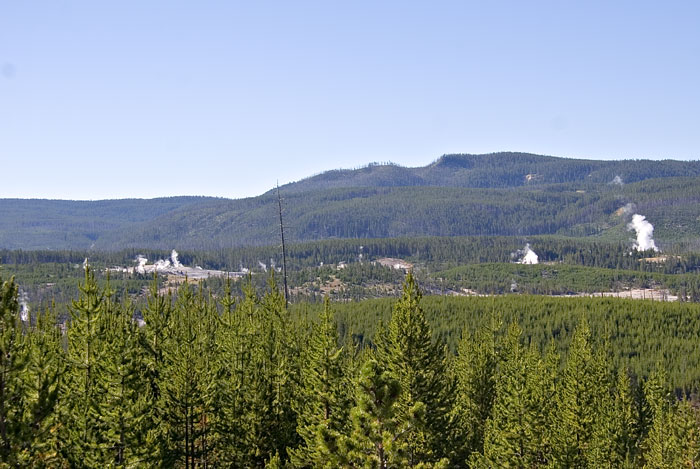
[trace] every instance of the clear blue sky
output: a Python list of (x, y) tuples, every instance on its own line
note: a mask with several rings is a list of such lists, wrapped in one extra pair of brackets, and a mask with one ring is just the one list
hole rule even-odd
[(446, 152), (479, 153), (506, 150), (598, 159), (637, 158), (700, 159), (700, 2), (588, 1), (457, 1), (453, 2), (303, 1), (6, 1), (0, 2), (0, 197), (38, 197), (80, 199), (198, 195), (240, 197), (256, 195), (274, 186), (329, 169), (360, 166), (373, 161), (390, 161), (409, 166), (425, 165)]

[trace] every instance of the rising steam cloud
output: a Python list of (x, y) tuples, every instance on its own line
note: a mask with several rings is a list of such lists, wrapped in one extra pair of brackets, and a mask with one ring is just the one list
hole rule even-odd
[(622, 179), (619, 175), (616, 175), (613, 179), (609, 184), (613, 185), (622, 186), (624, 183)]
[(653, 238), (654, 227), (651, 223), (647, 221), (645, 216), (638, 214), (634, 214), (631, 221), (627, 226), (630, 231), (634, 230), (636, 233), (636, 241), (634, 248), (638, 250), (644, 251), (652, 249), (658, 251)]
[(520, 255), (522, 257), (516, 262), (519, 264), (528, 264), (532, 265), (534, 264), (538, 264), (538, 255), (533, 251), (528, 243), (523, 250), (517, 251), (516, 255)]
[(171, 253), (171, 262), (174, 268), (181, 268), (182, 264), (180, 263), (178, 258), (179, 256), (176, 250), (173, 249)]
[(30, 310), (27, 302), (28, 300), (28, 295), (21, 289), (19, 290), (18, 298), (20, 306), (20, 318), (22, 322), (27, 323), (29, 320), (29, 314)]
[(142, 255), (138, 255), (135, 260), (138, 264), (134, 269), (135, 272), (143, 274), (155, 271), (161, 272), (176, 269), (180, 269), (184, 267), (182, 263), (179, 260), (179, 256), (176, 250), (172, 250), (170, 259), (160, 259), (151, 265), (147, 265), (148, 259)]
[(145, 267), (148, 260), (147, 258), (141, 255), (137, 255), (136, 261), (138, 264), (136, 268), (135, 269), (137, 273), (145, 274)]

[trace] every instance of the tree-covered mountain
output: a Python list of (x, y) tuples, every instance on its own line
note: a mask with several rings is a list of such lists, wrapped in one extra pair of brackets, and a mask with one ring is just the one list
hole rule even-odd
[[(290, 241), (301, 241), (334, 238), (376, 238), (409, 236), (469, 236), (476, 235), (519, 236), (553, 234), (576, 237), (593, 236), (616, 240), (629, 240), (627, 226), (631, 210), (645, 215), (655, 227), (657, 240), (662, 246), (681, 241), (697, 243), (700, 224), (700, 162), (627, 160), (623, 161), (576, 160), (518, 153), (499, 153), (488, 155), (446, 155), (426, 167), (412, 168), (374, 164), (361, 169), (331, 171), (280, 187)], [(236, 200), (206, 197), (179, 197), (144, 200), (71, 201), (0, 199), (0, 249), (107, 249), (142, 248), (214, 249), (278, 243), (277, 193), (272, 191), (260, 196)]]
[(345, 187), (437, 186), (444, 187), (498, 188), (546, 185), (556, 183), (588, 182), (595, 183), (623, 183), (663, 177), (700, 176), (700, 162), (667, 160), (663, 161), (639, 160), (603, 161), (564, 158), (512, 152), (502, 152), (489, 154), (456, 154), (444, 155), (425, 167), (408, 168), (389, 163), (385, 164), (372, 163), (362, 168), (329, 171), (283, 186), (282, 190), (286, 193)]

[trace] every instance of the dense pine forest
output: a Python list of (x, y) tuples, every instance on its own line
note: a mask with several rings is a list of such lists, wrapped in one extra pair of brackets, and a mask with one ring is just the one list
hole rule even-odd
[(108, 279), (98, 282), (90, 266), (85, 267), (78, 297), (69, 305), (69, 320), (61, 321), (56, 307), (30, 312), (23, 309), (14, 280), (0, 280), (0, 459), (4, 467), (488, 467), (695, 467), (700, 461), (700, 430), (694, 396), (699, 383), (697, 343), (700, 312), (695, 305), (595, 299), (461, 298), (423, 297), (414, 276), (408, 273), (398, 298), (357, 303), (287, 306), (272, 274), (264, 291), (248, 282), (241, 295), (234, 294), (228, 282), (220, 295), (184, 283), (175, 291), (163, 291), (154, 279), (145, 303), (137, 307), (127, 294), (116, 294)]
[[(361, 239), (340, 239), (287, 244), (287, 268), (292, 297), (295, 302), (321, 302), (325, 294), (338, 302), (399, 295), (404, 270), (378, 263), (381, 259), (396, 258), (409, 262), (426, 293), (452, 295), (472, 291), (481, 294), (540, 294), (547, 295), (596, 294), (646, 288), (662, 289), (684, 301), (698, 302), (700, 295), (700, 255), (682, 246), (664, 252), (662, 257), (652, 251), (631, 250), (628, 242), (546, 236), (530, 237), (440, 237)], [(0, 270), (15, 276), (31, 307), (41, 309), (53, 302), (63, 304), (77, 298), (83, 262), (88, 257), (98, 279), (105, 279), (107, 269), (111, 269), (112, 288), (120, 295), (128, 295), (136, 302), (143, 301), (142, 293), (151, 284), (151, 275), (124, 272), (113, 267), (134, 267), (140, 255), (153, 261), (170, 257), (169, 250), (133, 249), (112, 252), (57, 250), (28, 251), (0, 249)], [(180, 260), (186, 265), (226, 271), (250, 271), (255, 288), (264, 289), (268, 270), (279, 269), (283, 262), (279, 245), (204, 251), (179, 251)], [(540, 265), (516, 264), (526, 244), (539, 254)], [(220, 296), (223, 292), (225, 280), (213, 277), (204, 280), (205, 288)], [(242, 295), (244, 282), (239, 279), (230, 286), (236, 295)], [(169, 280), (163, 275), (159, 280), (161, 288)]]

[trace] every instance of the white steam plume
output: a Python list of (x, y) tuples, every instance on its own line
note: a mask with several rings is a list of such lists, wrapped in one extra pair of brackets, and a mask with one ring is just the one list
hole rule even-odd
[(170, 260), (162, 260), (162, 259), (157, 261), (154, 265), (156, 271), (162, 271), (167, 270), (170, 268), (171, 264)]
[(526, 252), (521, 262), (521, 263), (526, 264), (538, 264), (538, 256), (533, 250), (532, 251), (528, 245), (526, 248)]
[(147, 258), (139, 254), (136, 258), (136, 262), (138, 263), (137, 267), (135, 269), (137, 273), (145, 274), (145, 266), (148, 260)]
[(530, 247), (529, 243), (525, 246), (524, 250), (520, 251), (522, 258), (516, 263), (523, 264), (538, 264), (538, 256)]
[(177, 268), (181, 268), (182, 266), (183, 265), (179, 262), (178, 255), (177, 251), (173, 249), (171, 253), (171, 260), (173, 267)]
[(18, 298), (20, 306), (20, 318), (22, 322), (27, 323), (29, 320), (29, 314), (30, 310), (27, 301), (29, 296), (23, 290), (19, 289), (19, 293)]
[(622, 179), (619, 175), (616, 175), (610, 183), (611, 185), (615, 185), (622, 186), (624, 183)]
[(631, 222), (627, 226), (629, 231), (634, 230), (636, 233), (637, 238), (634, 247), (635, 249), (645, 251), (651, 249), (658, 252), (658, 250), (653, 239), (653, 232), (654, 228), (652, 224), (646, 220), (645, 216), (638, 214), (634, 214)]

